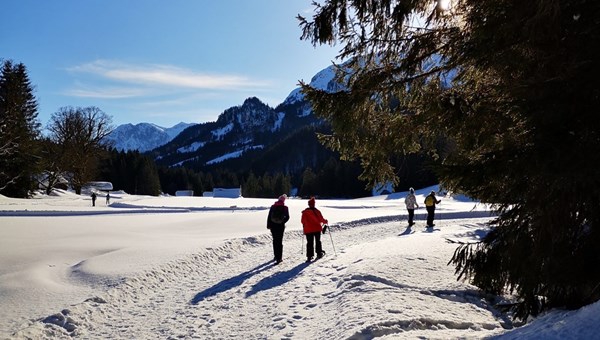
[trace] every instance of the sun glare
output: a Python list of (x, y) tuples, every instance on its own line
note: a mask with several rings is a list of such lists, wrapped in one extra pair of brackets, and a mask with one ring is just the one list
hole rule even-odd
[(451, 0), (438, 0), (438, 8), (441, 10), (446, 11), (450, 9), (451, 5)]

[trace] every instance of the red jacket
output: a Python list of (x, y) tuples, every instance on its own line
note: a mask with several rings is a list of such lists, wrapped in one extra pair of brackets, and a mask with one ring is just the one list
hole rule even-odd
[(306, 208), (302, 213), (301, 222), (303, 226), (303, 230), (304, 234), (314, 233), (322, 231), (322, 225), (329, 222), (325, 219), (324, 219), (321, 213), (318, 209), (314, 208)]

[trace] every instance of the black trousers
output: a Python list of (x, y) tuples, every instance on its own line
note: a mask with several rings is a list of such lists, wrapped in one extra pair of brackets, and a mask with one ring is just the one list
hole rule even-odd
[(409, 225), (413, 225), (414, 213), (414, 209), (407, 209), (408, 211), (408, 223)]
[(282, 261), (283, 243), (284, 228), (270, 228), (273, 240), (273, 245), (274, 257), (276, 261)]
[(427, 206), (426, 209), (428, 214), (427, 217), (427, 225), (429, 226), (433, 226), (434, 217), (435, 211), (435, 206)]
[(322, 256), (322, 252), (321, 233), (319, 232), (314, 232), (316, 233), (312, 233), (306, 234), (307, 244), (307, 258), (311, 258), (314, 257), (315, 253), (315, 245), (316, 247), (316, 253), (318, 257)]

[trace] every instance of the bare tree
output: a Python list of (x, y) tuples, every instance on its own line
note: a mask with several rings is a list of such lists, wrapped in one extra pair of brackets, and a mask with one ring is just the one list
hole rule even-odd
[[(8, 158), (16, 153), (18, 144), (12, 141), (2, 141), (2, 145), (0, 145), (0, 157), (4, 159), (8, 159)], [(12, 176), (14, 175), (10, 174), (2, 167), (0, 170), (0, 192), (6, 188), (10, 185), (14, 184), (18, 179), (21, 175)], [(4, 129), (0, 126), (0, 134), (4, 134)]]
[(70, 180), (77, 193), (80, 193), (82, 186), (94, 178), (97, 167), (97, 162), (102, 152), (106, 149), (107, 143), (105, 137), (113, 131), (112, 118), (97, 107), (87, 107), (83, 108), (63, 107), (53, 114), (48, 129), (50, 133), (50, 138), (58, 147), (57, 153), (62, 169), (70, 174)]

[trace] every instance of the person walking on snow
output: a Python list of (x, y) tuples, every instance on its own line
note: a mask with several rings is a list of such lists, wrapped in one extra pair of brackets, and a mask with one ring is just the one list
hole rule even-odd
[(110, 203), (110, 194), (111, 193), (107, 192), (106, 199), (106, 205), (109, 205)]
[(405, 199), (405, 203), (408, 213), (408, 223), (409, 227), (413, 225), (414, 225), (413, 218), (414, 220), (414, 212), (415, 208), (419, 208), (419, 206), (417, 203), (414, 189), (411, 187), (409, 190), (409, 194), (407, 195)]
[(97, 195), (93, 192), (91, 195), (92, 202), (92, 206), (95, 206), (95, 202), (96, 202)]
[(278, 199), (270, 208), (267, 220), (267, 228), (271, 231), (273, 242), (274, 259), (277, 265), (282, 262), (283, 238), (285, 227), (285, 223), (290, 219), (288, 207), (284, 205), (287, 195), (283, 194)]
[(308, 202), (308, 207), (302, 212), (301, 221), (303, 227), (303, 231), (306, 236), (307, 242), (307, 262), (311, 262), (314, 257), (316, 248), (317, 259), (322, 258), (324, 254), (320, 237), (323, 230), (323, 225), (329, 222), (324, 218), (319, 210), (315, 206), (315, 198), (311, 197)]
[(436, 204), (438, 204), (442, 201), (437, 199), (435, 195), (435, 191), (431, 191), (429, 195), (427, 196), (426, 197), (424, 202), (427, 210), (428, 215), (427, 216), (427, 227), (433, 227), (434, 225), (433, 220), (434, 222), (434, 216), (435, 212)]

